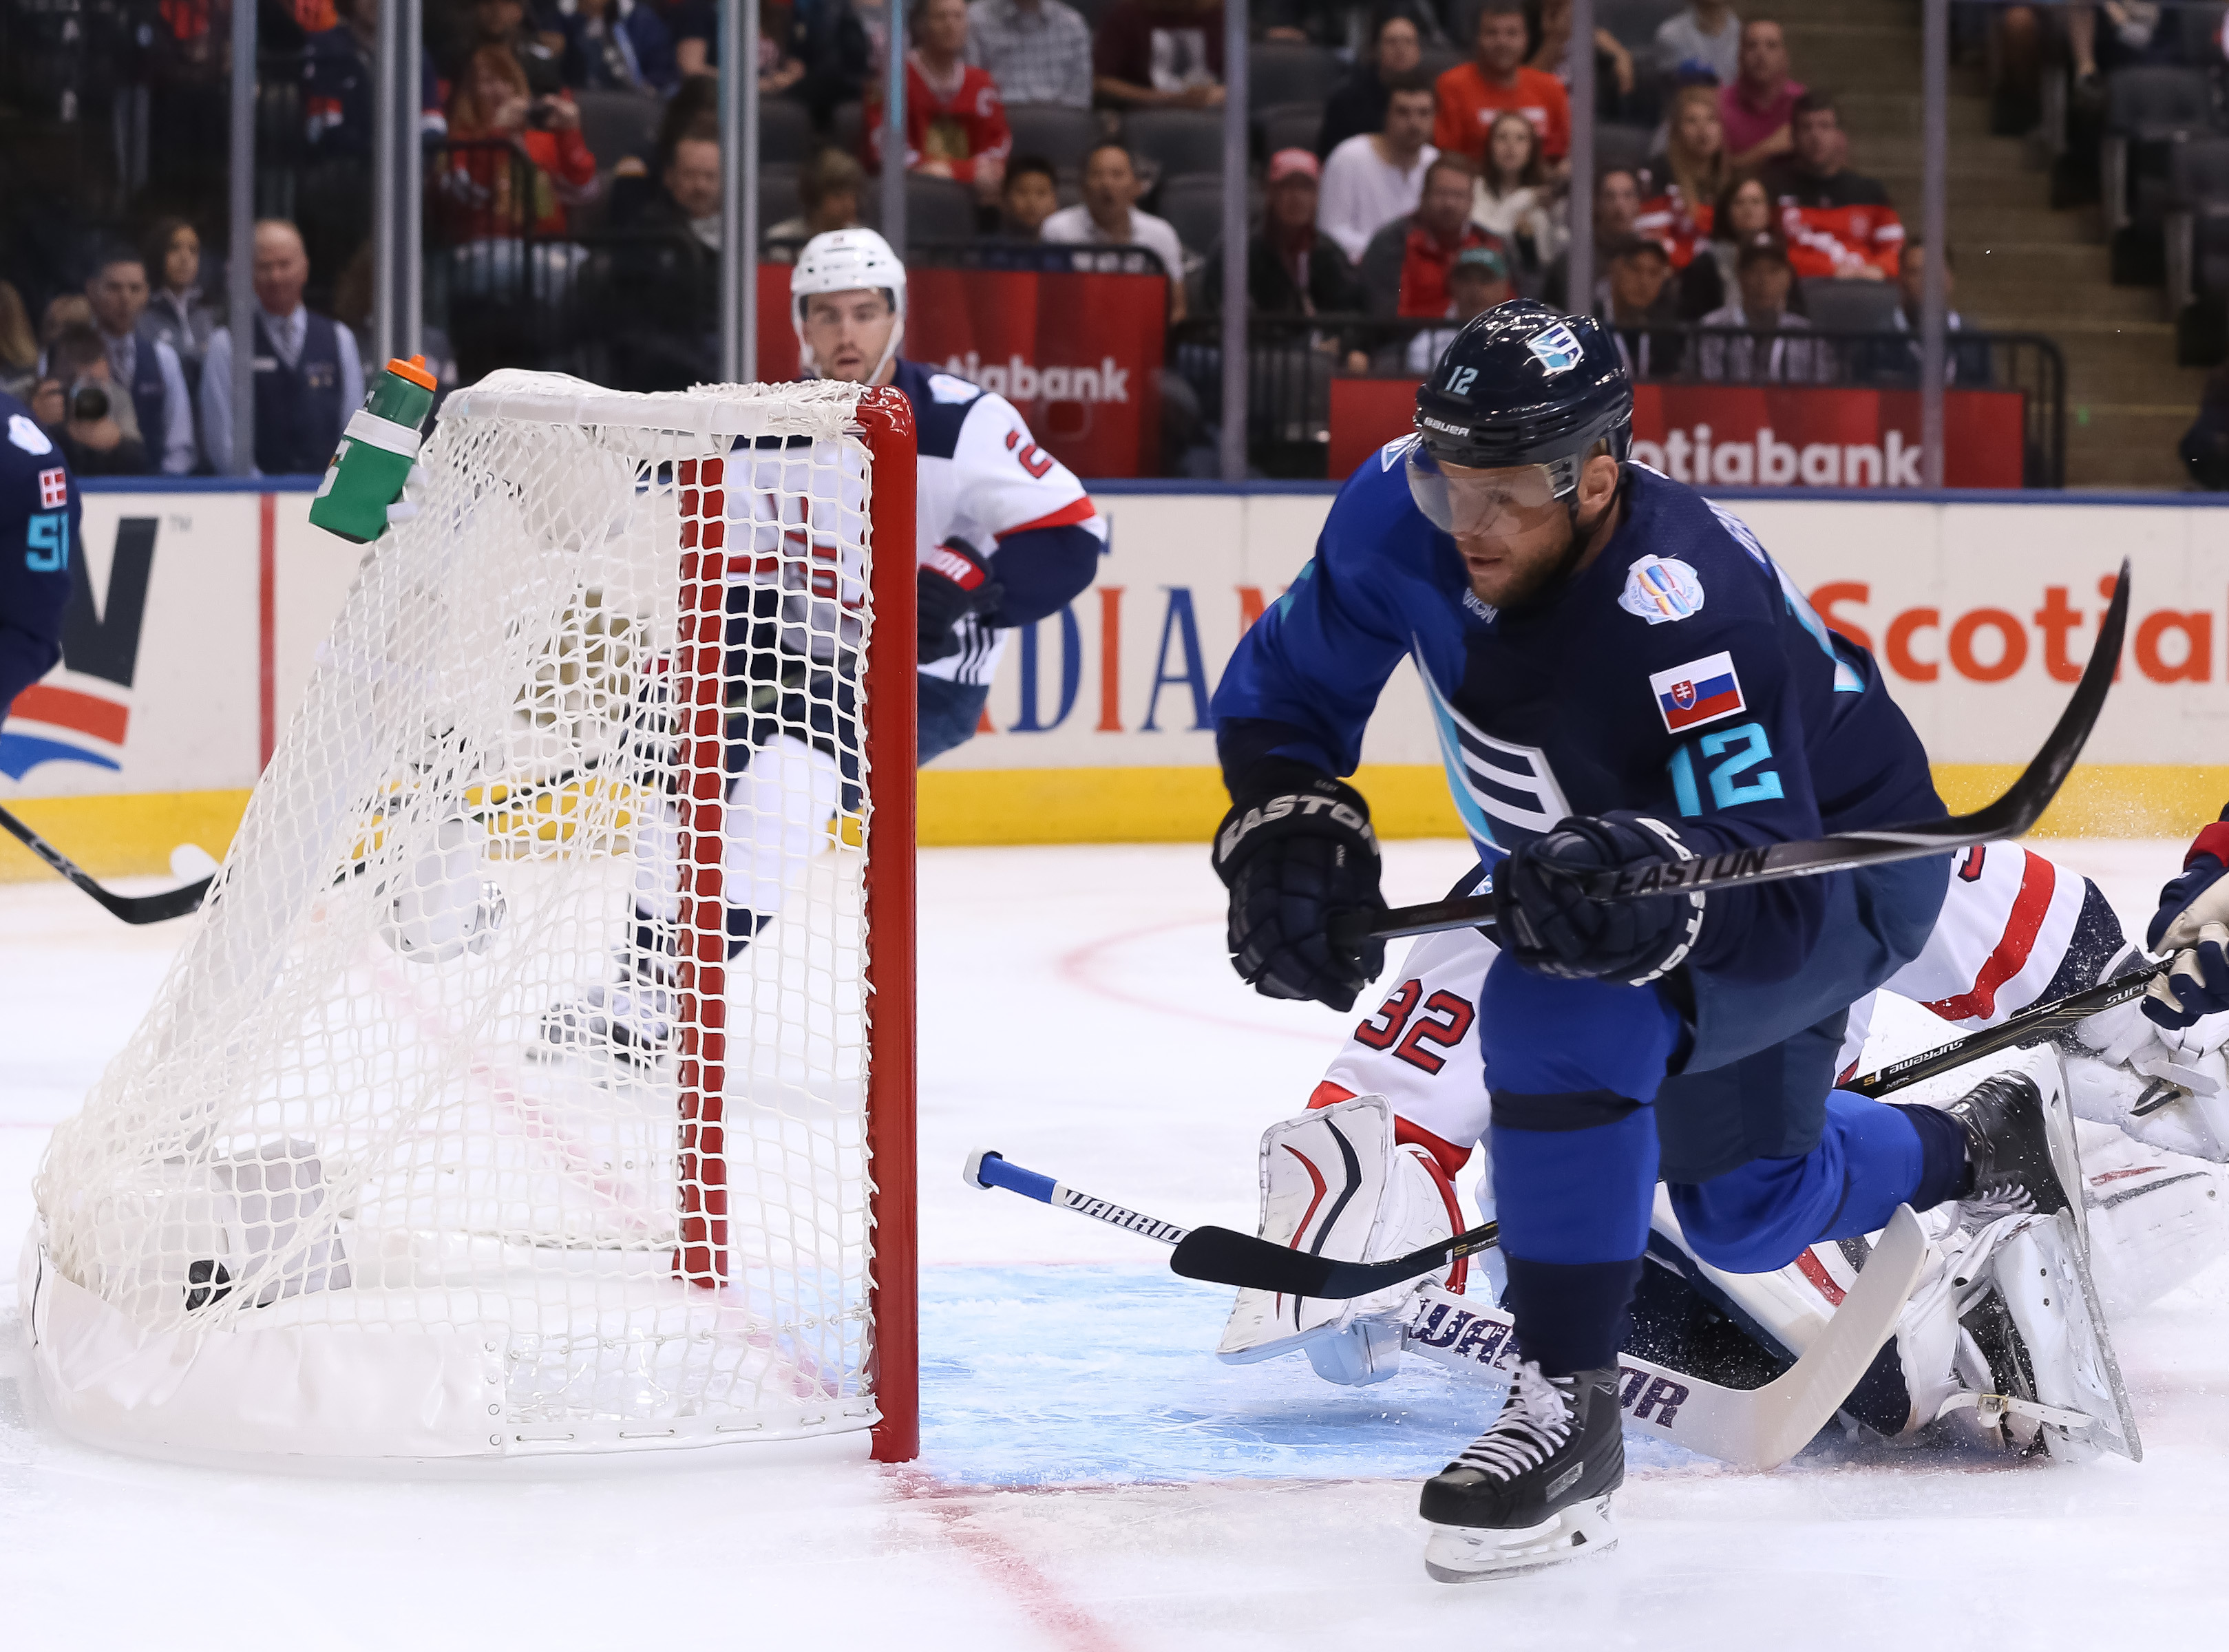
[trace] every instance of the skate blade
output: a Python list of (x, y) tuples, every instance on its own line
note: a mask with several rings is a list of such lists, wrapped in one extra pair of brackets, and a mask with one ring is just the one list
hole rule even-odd
[(1617, 1542), (1607, 1495), (1570, 1506), (1551, 1520), (1531, 1528), (1505, 1529), (1446, 1526), (1434, 1527), (1425, 1550), (1425, 1570), (1433, 1581), (1462, 1584), (1529, 1572), (1614, 1549)]

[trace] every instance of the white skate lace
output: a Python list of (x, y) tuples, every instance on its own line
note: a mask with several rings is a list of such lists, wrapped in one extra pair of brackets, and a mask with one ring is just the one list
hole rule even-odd
[(1544, 1376), (1537, 1362), (1526, 1361), (1518, 1365), (1509, 1401), (1489, 1430), (1458, 1456), (1456, 1466), (1474, 1468), (1506, 1481), (1542, 1463), (1569, 1438), (1575, 1418), (1573, 1408), (1552, 1380)]
[(1973, 1196), (1960, 1202), (1957, 1210), (1958, 1225), (1978, 1234), (1991, 1225), (2013, 1216), (2024, 1216), (2035, 1212), (2034, 1199), (2025, 1187), (2014, 1183), (1999, 1183), (1976, 1189)]

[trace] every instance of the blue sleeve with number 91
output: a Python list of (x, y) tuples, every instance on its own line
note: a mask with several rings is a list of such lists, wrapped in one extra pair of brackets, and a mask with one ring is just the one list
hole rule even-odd
[(28, 520), (26, 539), (26, 567), (34, 573), (56, 573), (67, 571), (69, 551), (69, 523), (67, 515), (60, 511), (35, 513)]

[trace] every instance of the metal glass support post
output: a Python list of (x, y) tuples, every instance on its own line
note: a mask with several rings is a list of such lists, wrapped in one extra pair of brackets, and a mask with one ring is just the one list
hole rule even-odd
[(1223, 287), (1217, 297), (1221, 310), (1221, 476), (1227, 482), (1243, 481), (1247, 475), (1248, 395), (1248, 296), (1249, 67), (1249, 0), (1225, 0), (1224, 83), (1222, 215)]
[(254, 253), (257, 22), (256, 6), (241, 3), (231, 7), (231, 74), (229, 100), (228, 322), (231, 342), (232, 461), (228, 473), (245, 476), (254, 468), (254, 300), (252, 280)]
[(1923, 13), (1923, 192), (1922, 229), (1924, 254), (1921, 334), (1923, 485), (1933, 490), (1944, 486), (1944, 390), (1947, 356), (1947, 298), (1945, 288), (1947, 216), (1947, 93), (1949, 41), (1949, 0), (1924, 0)]
[(391, 3), (379, 6), (376, 19), (373, 149), (373, 299), (370, 369), (374, 370), (398, 353), (396, 254), (395, 243), (397, 172), (401, 161), (405, 127), (397, 88), (399, 82), (398, 42), (401, 22), (398, 7)]
[(746, 56), (742, 48), (744, 12), (755, 10), (755, 0), (719, 0), (717, 30), (721, 48), (718, 97), (721, 161), (721, 247), (719, 262), (719, 379), (729, 383), (742, 382), (742, 297), (749, 261), (741, 241), (743, 227), (742, 196), (747, 170), (742, 155), (742, 137), (747, 119), (744, 87), (755, 87), (755, 51)]
[(1592, 211), (1596, 191), (1595, 166), (1596, 62), (1593, 42), (1595, 9), (1593, 0), (1573, 0), (1571, 15), (1570, 66), (1571, 138), (1568, 158), (1571, 168), (1566, 313), (1584, 314), (1591, 311), (1595, 284), (1595, 254)]
[(906, 257), (906, 54), (903, 0), (883, 0), (888, 10), (888, 42), (883, 93), (884, 114), (881, 140), (882, 168), (880, 182), (881, 232), (901, 261)]
[(383, 0), (382, 11), (391, 8), (398, 13), (396, 107), (399, 114), (396, 152), (398, 170), (394, 230), (398, 297), (396, 354), (406, 357), (423, 352), (424, 344), (423, 192), (427, 165), (422, 104), (424, 37), (423, 0)]
[(741, 166), (742, 180), (740, 233), (723, 246), (733, 249), (729, 257), (740, 267), (738, 319), (740, 343), (738, 370), (732, 382), (754, 382), (758, 377), (757, 346), (758, 294), (756, 249), (760, 235), (761, 93), (757, 73), (760, 54), (761, 19), (756, 0), (744, 0), (742, 60), (747, 72), (742, 75)]

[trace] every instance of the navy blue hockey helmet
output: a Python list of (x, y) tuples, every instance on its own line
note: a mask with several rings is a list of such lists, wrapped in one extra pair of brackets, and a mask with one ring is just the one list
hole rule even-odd
[(1519, 299), (1500, 305), (1468, 322), (1442, 354), (1417, 394), (1415, 426), (1422, 442), (1411, 453), (1412, 483), (1436, 473), (1440, 462), (1483, 469), (1544, 466), (1552, 495), (1564, 498), (1575, 492), (1581, 460), (1598, 442), (1606, 442), (1611, 456), (1623, 461), (1630, 449), (1633, 399), (1629, 380), (1616, 344), (1597, 320), (1587, 315), (1564, 315), (1536, 301)]

